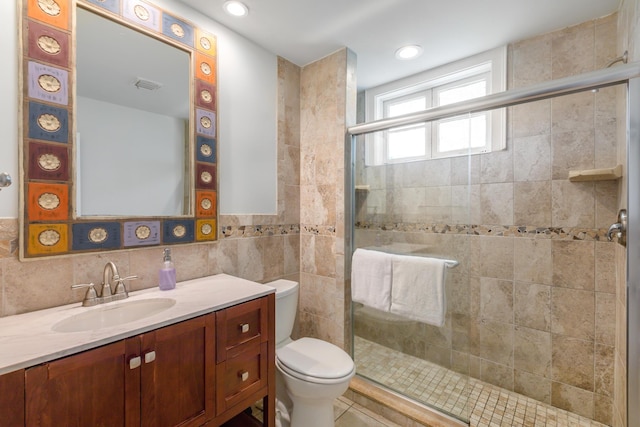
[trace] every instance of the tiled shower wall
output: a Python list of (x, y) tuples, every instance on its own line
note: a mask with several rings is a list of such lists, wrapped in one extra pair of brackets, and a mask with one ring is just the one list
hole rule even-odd
[[(609, 424), (613, 422), (614, 362), (616, 351), (616, 245), (604, 237), (607, 228), (617, 219), (619, 181), (568, 182), (568, 171), (616, 166), (618, 162), (617, 149), (618, 113), (618, 89), (610, 88), (587, 92), (509, 108), (507, 150), (480, 155), (362, 168), (356, 184), (369, 184), (369, 191), (357, 192), (358, 225), (355, 246), (408, 242), (425, 252), (457, 259), (461, 264), (448, 272), (447, 289), (448, 316), (444, 328), (418, 324), (369, 328), (360, 325), (356, 314), (356, 333), (372, 334), (392, 347), (402, 346), (404, 351), (536, 399)], [(617, 56), (617, 15), (613, 15), (509, 45), (509, 88), (517, 88), (602, 68)]]
[(301, 145), (300, 248), (300, 283), (299, 322), (301, 334), (324, 339), (342, 347), (347, 345), (350, 325), (348, 314), (350, 307), (345, 286), (345, 220), (345, 156), (345, 135), (348, 125), (355, 124), (356, 100), (355, 71), (356, 57), (349, 49), (343, 49), (303, 68), (301, 72), (300, 113)]
[[(261, 282), (265, 282), (282, 277), (298, 280), (299, 266), (300, 181), (299, 156), (299, 94), (300, 68), (280, 58), (278, 64), (278, 215), (221, 216), (218, 242), (171, 246), (179, 281), (220, 273), (226, 273)], [(20, 262), (17, 257), (18, 218), (0, 218), (0, 317), (81, 301), (84, 295), (83, 290), (71, 291), (70, 286), (76, 283), (101, 283), (103, 267), (107, 261), (114, 261), (122, 275), (138, 275), (139, 279), (128, 283), (133, 290), (157, 286), (157, 275), (162, 259), (162, 247), (69, 256)], [(219, 150), (224, 150), (224, 140)]]

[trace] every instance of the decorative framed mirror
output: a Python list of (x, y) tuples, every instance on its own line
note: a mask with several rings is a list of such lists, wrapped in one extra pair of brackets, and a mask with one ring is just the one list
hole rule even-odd
[(183, 19), (142, 0), (22, 0), (21, 15), (20, 109), (21, 205), (20, 259), (151, 246), (211, 241), (217, 239), (217, 65), (216, 38)]

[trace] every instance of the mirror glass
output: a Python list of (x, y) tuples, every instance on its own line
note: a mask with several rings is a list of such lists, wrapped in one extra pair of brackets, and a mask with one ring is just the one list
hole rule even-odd
[(190, 53), (177, 47), (78, 7), (76, 30), (76, 137), (75, 160), (76, 181), (74, 205), (75, 217), (166, 216), (191, 215), (190, 140), (189, 122), (191, 105), (190, 76)]

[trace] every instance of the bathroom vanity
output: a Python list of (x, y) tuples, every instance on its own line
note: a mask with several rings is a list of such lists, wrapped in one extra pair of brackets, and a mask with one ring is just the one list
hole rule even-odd
[[(274, 288), (226, 275), (217, 275), (179, 283), (175, 290), (164, 292), (152, 289), (131, 293), (127, 300), (86, 308), (76, 304), (0, 319), (0, 418), (2, 426), (104, 425), (109, 426), (218, 426), (240, 415), (256, 401), (263, 399), (265, 426), (273, 426), (275, 411), (275, 297)], [(118, 312), (126, 304), (147, 308), (149, 301), (170, 300), (175, 302), (150, 315), (130, 321), (100, 311)], [(99, 314), (109, 316), (114, 324), (97, 327), (88, 320)], [(89, 326), (69, 327), (77, 318)]]

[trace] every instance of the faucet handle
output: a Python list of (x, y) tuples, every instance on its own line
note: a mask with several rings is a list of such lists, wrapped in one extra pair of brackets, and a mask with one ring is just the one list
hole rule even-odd
[(84, 288), (88, 288), (86, 292), (85, 297), (82, 303), (83, 306), (93, 306), (98, 304), (99, 302), (98, 296), (93, 283), (89, 283), (87, 284), (75, 284), (70, 287), (73, 289)]
[(126, 280), (134, 280), (138, 278), (138, 275), (133, 275), (122, 278), (118, 275), (115, 275), (113, 278), (114, 282), (116, 282), (116, 286), (114, 296), (118, 299), (128, 298), (128, 292), (125, 283)]

